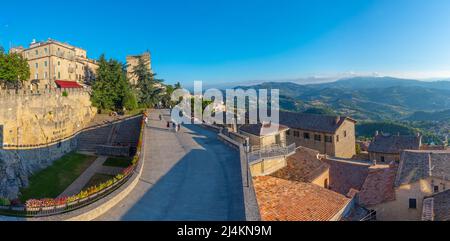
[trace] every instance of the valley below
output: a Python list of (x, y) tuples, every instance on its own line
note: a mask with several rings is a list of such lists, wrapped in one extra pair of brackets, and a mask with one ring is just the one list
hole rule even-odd
[(424, 136), (424, 142), (431, 144), (443, 144), (450, 133), (450, 81), (424, 81), (383, 77), (355, 77), (327, 83), (301, 85), (289, 82), (270, 82), (249, 86), (240, 86), (235, 88), (276, 89), (280, 89), (280, 108), (287, 111), (349, 116), (358, 121), (357, 130), (358, 139), (372, 138), (376, 130), (392, 134), (415, 134), (420, 131)]

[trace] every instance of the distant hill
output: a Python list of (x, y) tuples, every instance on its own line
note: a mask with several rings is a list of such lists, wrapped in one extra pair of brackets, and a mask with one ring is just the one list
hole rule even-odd
[(356, 77), (350, 78), (343, 79), (333, 82), (316, 85), (319, 87), (324, 88), (335, 88), (358, 89), (369, 89), (378, 88), (401, 87), (410, 87), (412, 86), (439, 89), (445, 89), (450, 90), (450, 81), (422, 81), (410, 79), (404, 79), (389, 77)]
[(381, 78), (369, 77), (356, 77), (354, 78), (344, 79), (329, 83), (301, 85), (288, 82), (269, 82), (251, 86), (243, 86), (235, 88), (280, 89), (280, 107), (286, 110), (302, 112), (312, 108), (326, 108), (331, 109), (338, 114), (351, 116), (358, 120), (384, 121), (385, 120), (401, 120), (409, 117), (415, 112), (420, 112), (441, 111), (450, 109), (450, 81), (441, 81), (429, 82), (385, 77)]
[(356, 132), (357, 136), (369, 137), (373, 137), (374, 136), (376, 131), (382, 132), (383, 133), (387, 133), (395, 135), (399, 134), (402, 135), (414, 135), (418, 133), (419, 132), (417, 129), (409, 127), (405, 125), (400, 124), (391, 122), (367, 122), (365, 123), (358, 123), (356, 127)]
[(356, 128), (356, 135), (361, 138), (372, 138), (376, 131), (383, 133), (394, 135), (400, 134), (401, 135), (415, 135), (419, 132), (423, 136), (422, 141), (425, 143), (429, 143), (442, 144), (443, 138), (440, 137), (435, 133), (422, 129), (409, 126), (409, 125), (387, 121), (383, 122), (367, 122), (357, 123)]
[(446, 110), (433, 112), (429, 112), (421, 111), (415, 112), (410, 116), (407, 118), (406, 119), (406, 120), (413, 121), (450, 121), (450, 109)]
[(303, 113), (312, 114), (326, 115), (331, 116), (336, 116), (336, 114), (332, 109), (328, 108), (312, 107), (314, 108), (310, 108), (303, 112)]

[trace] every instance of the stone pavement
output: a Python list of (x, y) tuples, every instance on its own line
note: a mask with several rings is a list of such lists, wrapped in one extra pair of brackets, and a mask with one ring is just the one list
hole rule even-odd
[[(187, 125), (182, 127), (180, 132), (176, 133), (171, 129), (166, 129), (166, 121), (170, 119), (169, 111), (156, 110), (151, 112), (147, 129), (144, 136), (145, 142), (142, 150), (144, 157), (144, 164), (142, 176), (135, 189), (123, 200), (96, 220), (232, 220), (244, 220), (245, 216), (240, 162), (238, 152), (219, 141), (215, 133), (196, 125)], [(160, 122), (158, 118), (159, 113), (164, 113), (164, 120)]]

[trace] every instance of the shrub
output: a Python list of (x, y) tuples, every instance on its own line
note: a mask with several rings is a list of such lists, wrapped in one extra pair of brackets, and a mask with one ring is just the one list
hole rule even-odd
[(128, 91), (125, 95), (123, 99), (123, 104), (122, 102), (123, 107), (124, 107), (128, 110), (133, 110), (138, 108), (138, 105), (137, 100), (135, 96), (132, 91)]
[(361, 154), (361, 147), (357, 142), (356, 147), (356, 154), (359, 154), (357, 155)]
[(63, 91), (62, 96), (64, 97), (68, 97), (68, 92), (67, 91)]
[(0, 206), (9, 206), (11, 203), (8, 199), (4, 198), (0, 198)]

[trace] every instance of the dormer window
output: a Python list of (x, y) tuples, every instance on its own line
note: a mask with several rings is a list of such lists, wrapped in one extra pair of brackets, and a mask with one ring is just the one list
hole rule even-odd
[(439, 191), (439, 186), (434, 186), (434, 190), (433, 188), (434, 193), (438, 193)]

